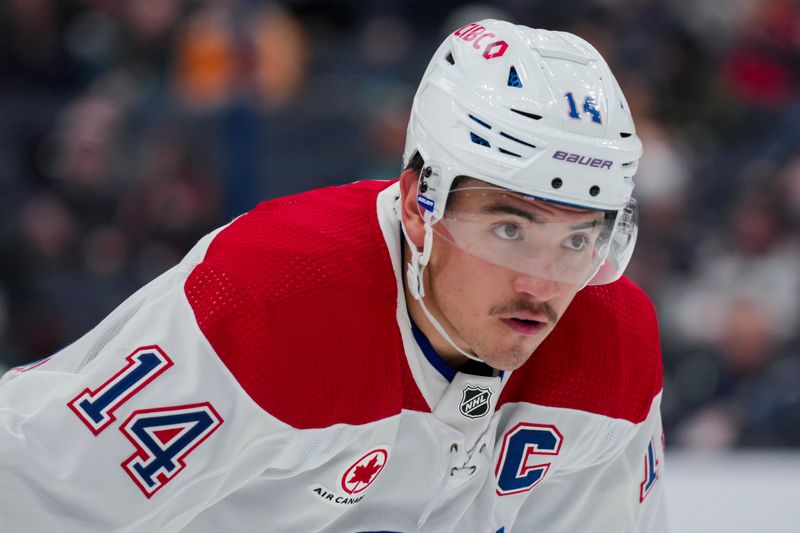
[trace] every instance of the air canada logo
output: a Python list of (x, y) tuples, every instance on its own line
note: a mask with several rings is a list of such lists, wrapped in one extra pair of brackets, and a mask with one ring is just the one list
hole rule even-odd
[(389, 449), (388, 445), (382, 445), (367, 452), (349, 466), (339, 478), (339, 488), (332, 490), (319, 483), (309, 486), (310, 492), (324, 502), (338, 506), (349, 506), (357, 504), (364, 498), (364, 492), (376, 479), (388, 460)]
[(355, 495), (365, 490), (377, 477), (385, 465), (388, 458), (387, 450), (383, 448), (378, 448), (370, 451), (353, 464), (345, 473), (341, 479), (341, 487), (348, 494)]
[(461, 414), (469, 418), (479, 418), (485, 416), (489, 411), (492, 392), (490, 389), (471, 385), (467, 385), (462, 391), (462, 398), (459, 407)]

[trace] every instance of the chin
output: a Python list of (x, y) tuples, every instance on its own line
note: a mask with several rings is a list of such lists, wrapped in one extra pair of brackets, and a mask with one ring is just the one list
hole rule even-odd
[(542, 343), (549, 333), (549, 328), (544, 334), (534, 337), (511, 337), (504, 331), (495, 338), (495, 342), (491, 342), (491, 338), (487, 336), (482, 338), (478, 338), (471, 344), (464, 343), (472, 347), (472, 351), (477, 355), (489, 366), (497, 370), (512, 371), (517, 369), (524, 365), (534, 352)]
[(501, 354), (495, 354), (488, 356), (484, 359), (485, 363), (497, 370), (510, 371), (516, 370), (525, 364), (533, 352), (533, 348), (529, 350), (517, 350), (508, 352)]

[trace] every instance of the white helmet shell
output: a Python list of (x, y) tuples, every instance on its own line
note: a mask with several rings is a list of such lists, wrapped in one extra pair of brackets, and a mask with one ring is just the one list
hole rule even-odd
[(461, 174), (541, 199), (592, 209), (622, 211), (631, 199), (633, 179), (642, 150), (627, 103), (617, 82), (604, 59), (590, 44), (573, 34), (536, 29), (489, 19), (462, 27), (446, 38), (426, 69), (413, 102), (404, 155), (404, 167), (418, 152), (425, 162), (423, 173), (425, 187), (419, 199), (432, 224), (441, 218), (453, 180)]

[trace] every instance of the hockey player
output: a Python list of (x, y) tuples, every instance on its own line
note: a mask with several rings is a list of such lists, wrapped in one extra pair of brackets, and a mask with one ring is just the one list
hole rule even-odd
[(645, 295), (622, 275), (636, 241), (637, 208), (631, 194), (641, 146), (621, 90), (598, 51), (574, 35), (485, 20), (454, 31), (434, 54), (414, 98), (401, 177), (397, 182), (361, 182), (267, 202), (202, 239), (179, 264), (137, 292), (84, 337), (42, 362), (11, 370), (0, 385), (0, 531), (287, 532), (471, 532), (484, 533), (665, 532), (662, 493), (663, 455), (659, 408), (662, 378), (654, 308)]

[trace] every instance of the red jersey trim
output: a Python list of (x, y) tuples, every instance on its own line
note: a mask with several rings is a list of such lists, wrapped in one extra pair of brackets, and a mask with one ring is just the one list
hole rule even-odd
[(652, 303), (642, 291), (625, 277), (613, 284), (587, 287), (579, 292), (551, 334), (520, 369), (513, 372), (498, 402), (498, 409), (505, 403), (524, 402), (553, 407), (569, 408), (639, 423), (646, 419), (653, 401), (663, 387), (663, 371), (656, 316)]
[(336, 423), (363, 424), (399, 414), (404, 409), (429, 411), (408, 367), (396, 318), (397, 294), (396, 279), (376, 215), (375, 207), (378, 193), (390, 184), (385, 182), (362, 182), (342, 187), (332, 187), (260, 204), (255, 210), (237, 219), (214, 238), (204, 259), (187, 278), (185, 292), (199, 326), (219, 357), (251, 398), (271, 415), (296, 428), (326, 427)]

